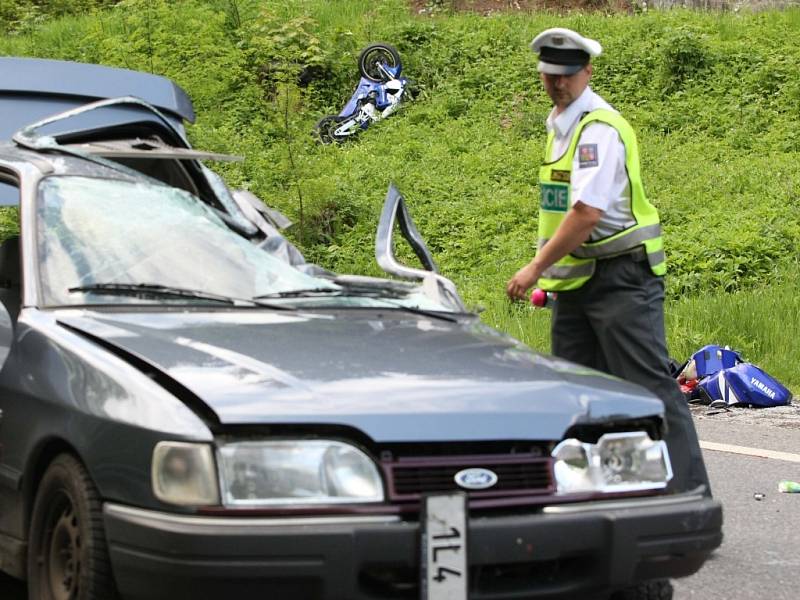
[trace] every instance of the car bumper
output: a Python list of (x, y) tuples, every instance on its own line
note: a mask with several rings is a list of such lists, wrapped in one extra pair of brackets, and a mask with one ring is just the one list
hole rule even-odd
[[(184, 516), (105, 504), (104, 517), (110, 554), (118, 587), (124, 598), (158, 599), (253, 598), (319, 600), (339, 599), (418, 598), (419, 523), (381, 516), (314, 518), (253, 518)], [(528, 598), (573, 598), (605, 593), (647, 579), (685, 576), (694, 573), (721, 542), (722, 509), (719, 503), (703, 495), (685, 494), (665, 497), (549, 506), (528, 514), (474, 516), (469, 519), (470, 599), (477, 600)]]

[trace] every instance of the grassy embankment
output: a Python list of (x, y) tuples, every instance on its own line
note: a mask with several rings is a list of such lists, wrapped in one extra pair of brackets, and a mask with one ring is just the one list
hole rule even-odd
[[(483, 319), (546, 352), (549, 314), (505, 302), (504, 283), (531, 255), (536, 235), (536, 170), (541, 159), (548, 102), (536, 78), (534, 57), (526, 45), (539, 30), (552, 26), (570, 26), (602, 41), (606, 52), (596, 62), (593, 87), (623, 112), (638, 131), (646, 189), (663, 216), (670, 269), (668, 280), (668, 331), (672, 355), (682, 358), (704, 343), (727, 343), (800, 392), (800, 284), (797, 277), (800, 209), (797, 193), (800, 180), (800, 80), (795, 75), (800, 56), (800, 11), (724, 14), (677, 11), (631, 15), (567, 14), (454, 15), (442, 12), (433, 17), (413, 16), (402, 0), (297, 0), (293, 2), (242, 0), (125, 0), (114, 8), (80, 16), (21, 18), (0, 41), (0, 53), (81, 60), (157, 72), (176, 79), (194, 98), (199, 120), (188, 132), (196, 146), (247, 155), (247, 162), (222, 168), (231, 186), (245, 185), (298, 222), (292, 235), (310, 259), (335, 270), (379, 274), (372, 257), (372, 237), (387, 183), (397, 183), (443, 272), (455, 280), (469, 304), (484, 306)], [(379, 39), (397, 45), (419, 93), (400, 113), (366, 131), (355, 141), (336, 148), (317, 145), (309, 134), (317, 118), (340, 110), (358, 80), (355, 59), (361, 46)], [(302, 66), (313, 65), (318, 76), (307, 88), (294, 84)], [(85, 5), (114, 5), (105, 0), (84, 0)]]

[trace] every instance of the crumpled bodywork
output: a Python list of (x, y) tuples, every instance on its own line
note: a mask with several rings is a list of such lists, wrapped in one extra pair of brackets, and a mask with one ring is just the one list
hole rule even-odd
[(660, 400), (648, 397), (640, 387), (563, 361), (539, 355), (474, 320), (443, 322), (420, 316), (394, 316), (371, 313), (355, 315), (327, 311), (302, 313), (180, 314), (92, 313), (57, 315), (58, 322), (91, 338), (102, 339), (118, 348), (123, 356), (135, 357), (179, 382), (209, 406), (222, 424), (336, 424), (360, 430), (376, 442), (401, 442), (514, 439), (547, 441), (558, 440), (575, 424), (597, 424), (648, 417), (658, 419), (663, 409)]

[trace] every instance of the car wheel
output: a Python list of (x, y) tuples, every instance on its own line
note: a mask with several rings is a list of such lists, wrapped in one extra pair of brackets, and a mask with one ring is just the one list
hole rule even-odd
[(611, 597), (611, 600), (672, 600), (673, 596), (673, 587), (669, 580), (664, 579), (644, 582), (622, 591), (618, 592)]
[(98, 493), (85, 468), (71, 455), (61, 454), (49, 465), (40, 483), (35, 499), (30, 528), (28, 562), (29, 600), (108, 600), (116, 597), (102, 522), (101, 505)]
[(380, 62), (390, 67), (395, 68), (401, 66), (401, 61), (398, 51), (391, 45), (384, 43), (376, 43), (368, 46), (361, 51), (358, 60), (358, 65), (361, 76), (375, 83), (384, 83), (389, 80), (387, 75), (377, 66)]

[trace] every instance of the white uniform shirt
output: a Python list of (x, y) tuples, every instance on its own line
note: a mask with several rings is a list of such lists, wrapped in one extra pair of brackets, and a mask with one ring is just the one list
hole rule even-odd
[[(604, 238), (620, 230), (635, 224), (631, 209), (629, 182), (625, 166), (625, 148), (616, 130), (606, 123), (595, 122), (588, 125), (582, 130), (573, 160), (571, 176), (571, 201), (573, 205), (578, 201), (603, 211), (603, 215), (590, 236), (592, 240)], [(555, 133), (550, 156), (545, 157), (546, 162), (554, 162), (566, 152), (576, 127), (584, 113), (601, 108), (616, 111), (598, 95), (587, 86), (583, 93), (558, 116), (554, 116), (555, 108), (546, 120), (547, 131)]]

